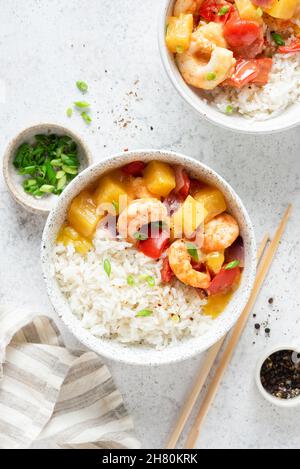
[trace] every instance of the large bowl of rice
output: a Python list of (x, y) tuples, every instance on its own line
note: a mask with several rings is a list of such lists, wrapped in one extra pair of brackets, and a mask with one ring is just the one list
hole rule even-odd
[[(43, 235), (41, 253), (43, 273), (50, 299), (57, 313), (74, 336), (86, 346), (102, 356), (121, 362), (140, 365), (153, 365), (166, 364), (187, 359), (208, 349), (225, 335), (237, 321), (248, 299), (252, 289), (256, 270), (256, 244), (252, 225), (244, 205), (232, 188), (222, 177), (200, 162), (186, 156), (168, 151), (156, 150), (144, 150), (124, 153), (107, 158), (85, 170), (73, 180), (60, 197), (57, 205), (49, 215)], [(201, 314), (202, 301), (194, 290), (178, 282), (173, 285), (163, 285), (159, 282), (161, 265), (136, 250), (125, 242), (102, 238), (98, 232), (94, 240), (94, 249), (85, 259), (70, 248), (66, 249), (56, 243), (58, 234), (66, 218), (68, 208), (71, 202), (83, 189), (93, 184), (105, 173), (137, 160), (147, 162), (157, 160), (184, 166), (191, 175), (207, 184), (217, 187), (225, 196), (229, 211), (238, 221), (245, 248), (245, 266), (240, 285), (224, 312), (216, 320)], [(140, 284), (136, 288), (128, 287), (126, 280), (128, 273), (150, 272), (157, 279), (156, 286), (150, 289), (146, 285)], [(158, 308), (159, 314), (155, 318), (137, 318), (129, 312), (138, 303), (140, 309), (149, 305)], [(108, 283), (98, 267), (103, 264), (103, 258), (110, 256), (113, 274)], [(168, 319), (170, 311), (180, 312), (181, 320), (179, 327), (174, 327)], [(122, 323), (117, 340), (113, 337), (105, 337), (105, 330)], [(192, 310), (200, 313), (190, 321)], [(123, 317), (130, 318), (130, 321), (122, 321)]]
[[(219, 87), (208, 93), (188, 85), (183, 78), (177, 66), (174, 55), (168, 51), (165, 40), (167, 19), (173, 12), (175, 0), (163, 0), (159, 16), (158, 39), (161, 58), (167, 74), (171, 82), (183, 99), (187, 102), (205, 119), (219, 126), (238, 132), (253, 134), (264, 134), (283, 131), (296, 126), (300, 124), (300, 53), (285, 55), (275, 54), (269, 83), (261, 88), (255, 85), (238, 90), (228, 87), (226, 89)], [(240, 111), (229, 115), (225, 111), (228, 105)]]

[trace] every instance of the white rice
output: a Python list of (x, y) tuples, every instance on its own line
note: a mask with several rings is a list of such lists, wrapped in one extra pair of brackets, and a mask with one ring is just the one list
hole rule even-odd
[[(72, 312), (92, 334), (98, 337), (115, 339), (125, 344), (144, 344), (161, 348), (190, 336), (199, 336), (209, 329), (213, 320), (209, 317), (201, 314), (201, 310), (206, 301), (201, 299), (194, 289), (177, 282), (170, 285), (162, 285), (160, 272), (162, 265), (162, 260), (154, 261), (138, 251), (130, 244), (121, 240), (103, 239), (103, 231), (98, 230), (94, 242), (95, 248), (85, 257), (75, 252), (72, 245), (65, 247), (61, 244), (56, 246), (54, 252), (54, 273), (62, 291), (68, 300)], [(111, 274), (110, 278), (106, 275), (103, 266), (105, 259), (109, 259), (111, 266)], [(137, 313), (145, 309), (154, 312), (150, 317), (136, 317)], [(145, 279), (138, 276), (153, 276), (155, 280), (155, 287), (150, 287)], [(128, 286), (127, 279), (129, 275), (133, 275), (137, 282), (135, 286)]]
[(265, 86), (261, 87), (254, 85), (248, 86), (240, 90), (229, 87), (223, 88), (219, 87), (207, 94), (209, 101), (216, 105), (221, 112), (225, 113), (228, 106), (232, 107), (234, 112), (241, 113), (244, 117), (258, 121), (262, 121), (278, 115), (290, 105), (300, 100), (300, 53), (287, 55), (276, 54), (273, 59), (273, 64), (269, 82)]

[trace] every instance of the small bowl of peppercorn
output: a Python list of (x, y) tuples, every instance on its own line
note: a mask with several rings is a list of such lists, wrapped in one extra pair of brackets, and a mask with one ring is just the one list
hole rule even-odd
[(260, 392), (264, 398), (274, 405), (285, 408), (300, 406), (300, 347), (282, 346), (273, 349), (267, 353), (260, 359), (257, 367), (256, 378), (257, 385)]
[(62, 126), (55, 124), (38, 124), (21, 131), (10, 143), (3, 157), (3, 174), (9, 190), (14, 199), (24, 208), (34, 213), (48, 214), (55, 205), (59, 196), (67, 186), (78, 174), (92, 163), (91, 153), (81, 138), (72, 131)]

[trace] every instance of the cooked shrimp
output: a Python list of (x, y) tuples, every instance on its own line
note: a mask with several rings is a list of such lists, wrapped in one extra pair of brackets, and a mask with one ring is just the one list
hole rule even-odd
[(177, 54), (177, 62), (180, 72), (187, 83), (198, 88), (207, 90), (211, 90), (215, 88), (226, 79), (230, 76), (236, 61), (233, 57), (233, 52), (223, 47), (217, 46), (204, 37), (199, 31), (199, 30), (192, 34), (191, 44), (188, 50), (181, 54)]
[(120, 214), (118, 221), (118, 230), (120, 235), (128, 240), (129, 242), (136, 243), (137, 241), (135, 234), (140, 231), (142, 227), (152, 222), (160, 221), (169, 227), (169, 218), (167, 209), (163, 203), (154, 198), (143, 198), (141, 199), (135, 200), (125, 209)]
[(185, 284), (196, 288), (207, 289), (209, 286), (211, 281), (210, 274), (207, 272), (205, 273), (197, 271), (192, 267), (191, 261), (191, 257), (188, 252), (186, 244), (184, 240), (177, 240), (172, 244), (168, 250), (168, 257), (170, 266), (173, 272), (178, 279)]
[(204, 0), (177, 0), (174, 7), (174, 14), (175, 16), (179, 16), (181, 14), (196, 14), (198, 9), (199, 9)]
[(210, 253), (208, 252), (222, 251), (231, 246), (239, 236), (239, 226), (236, 220), (230, 215), (225, 213), (218, 216), (213, 219), (207, 223), (204, 227), (204, 239), (202, 248), (205, 252)]
[(266, 14), (265, 14), (263, 18), (264, 22), (272, 32), (277, 32), (286, 36), (284, 37), (288, 37), (290, 33), (290, 31), (293, 26), (290, 20), (284, 20), (275, 18)]
[(295, 11), (293, 16), (292, 21), (294, 20), (298, 21), (296, 20), (300, 20), (300, 3), (298, 2), (296, 6)]

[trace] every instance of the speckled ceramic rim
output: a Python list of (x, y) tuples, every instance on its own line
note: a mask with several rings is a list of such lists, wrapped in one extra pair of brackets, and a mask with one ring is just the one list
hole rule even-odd
[(50, 201), (46, 201), (46, 199), (37, 199), (26, 194), (14, 181), (11, 175), (11, 171), (14, 170), (12, 163), (13, 158), (18, 147), (29, 139), (34, 135), (41, 133), (55, 133), (59, 135), (65, 135), (69, 136), (78, 144), (81, 163), (81, 171), (92, 164), (92, 156), (90, 151), (80, 136), (73, 131), (61, 125), (50, 123), (40, 123), (28, 127), (17, 134), (8, 145), (3, 158), (3, 174), (8, 188), (14, 200), (27, 210), (33, 213), (48, 214), (59, 198), (56, 197)]
[(279, 132), (292, 128), (300, 124), (300, 119), (299, 104), (295, 103), (275, 117), (265, 121), (255, 121), (244, 118), (240, 115), (235, 115), (229, 116), (220, 112), (213, 106), (206, 102), (199, 94), (196, 89), (186, 84), (179, 71), (175, 62), (174, 57), (168, 50), (165, 42), (166, 22), (166, 18), (172, 14), (174, 5), (176, 0), (163, 0), (159, 14), (158, 37), (160, 54), (166, 72), (174, 87), (183, 98), (187, 102), (205, 119), (221, 127), (237, 132), (251, 134), (265, 134)]
[[(237, 321), (247, 302), (253, 286), (256, 270), (256, 242), (251, 222), (243, 204), (237, 195), (225, 180), (208, 167), (192, 158), (173, 152), (160, 150), (140, 150), (116, 155), (106, 159), (90, 167), (75, 178), (62, 194), (57, 205), (49, 215), (43, 235), (41, 253), (43, 273), (50, 299), (58, 314), (72, 333), (84, 344), (97, 353), (110, 359), (129, 364), (144, 365), (156, 365), (167, 364), (187, 359), (208, 349), (226, 334)], [(96, 180), (104, 173), (135, 160), (142, 160), (146, 162), (153, 160), (158, 160), (185, 166), (194, 177), (198, 177), (204, 181), (219, 188), (225, 195), (229, 209), (239, 222), (245, 246), (245, 267), (240, 287), (225, 311), (213, 324), (207, 333), (199, 337), (187, 339), (177, 344), (158, 351), (152, 348), (141, 346), (124, 346), (116, 341), (99, 339), (83, 328), (80, 322), (72, 313), (66, 300), (60, 290), (53, 274), (53, 249), (56, 238), (61, 225), (65, 220), (67, 209), (72, 199), (88, 185)]]
[(293, 399), (287, 400), (277, 398), (268, 393), (263, 386), (261, 382), (261, 376), (260, 378), (261, 369), (266, 359), (276, 352), (284, 350), (290, 350), (297, 353), (300, 353), (300, 345), (293, 345), (289, 344), (289, 345), (284, 344), (270, 349), (262, 355), (257, 364), (255, 380), (259, 391), (264, 398), (273, 405), (279, 407), (288, 409), (298, 407), (300, 406), (300, 396)]

